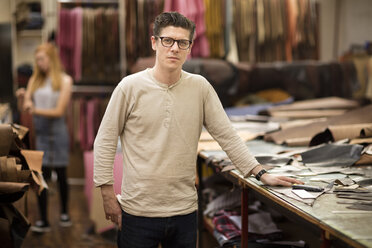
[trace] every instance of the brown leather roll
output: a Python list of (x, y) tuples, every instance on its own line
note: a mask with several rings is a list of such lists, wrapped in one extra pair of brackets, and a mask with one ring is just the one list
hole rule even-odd
[(13, 142), (14, 137), (12, 127), (8, 124), (0, 124), (0, 156), (6, 156), (8, 155)]

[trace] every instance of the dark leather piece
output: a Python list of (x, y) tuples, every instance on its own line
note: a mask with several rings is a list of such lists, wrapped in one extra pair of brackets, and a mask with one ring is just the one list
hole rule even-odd
[(364, 147), (360, 145), (336, 144), (325, 144), (327, 145), (322, 145), (308, 151), (301, 153), (302, 158), (302, 162), (307, 166), (350, 166), (360, 159), (361, 153)]
[(16, 209), (12, 204), (6, 203), (4, 204), (0, 204), (0, 233), (3, 235), (0, 235), (0, 241), (1, 247), (21, 247), (24, 239), (27, 233), (30, 226), (30, 223), (23, 214)]
[(218, 59), (201, 59), (197, 59), (187, 60), (183, 66), (183, 69), (188, 72), (193, 73), (199, 74), (203, 76), (211, 83), (219, 97), (223, 106), (231, 106), (233, 97), (237, 94), (238, 86), (239, 82), (238, 71), (236, 67), (232, 64), (227, 61)]
[(29, 188), (29, 183), (6, 182), (5, 182), (0, 182), (0, 203), (11, 203), (20, 199)]
[(330, 126), (323, 132), (319, 133), (313, 137), (310, 143), (311, 146), (318, 145), (324, 143), (332, 142), (344, 139), (349, 139), (360, 138), (371, 137), (372, 135), (370, 130), (372, 129), (372, 124), (368, 123), (364, 123), (362, 124), (358, 124), (338, 125)]
[(272, 64), (259, 63), (253, 66), (246, 63), (240, 63), (236, 65), (239, 71), (240, 82), (238, 96), (243, 96), (249, 92), (255, 92), (270, 88), (277, 88), (285, 90), (297, 100), (311, 99), (332, 96), (337, 96), (346, 98), (350, 98), (358, 83), (355, 66), (352, 62), (332, 63), (312, 62), (301, 62), (289, 63), (283, 62)]
[(278, 156), (255, 156), (255, 157), (260, 164), (267, 165), (275, 166), (284, 165), (288, 165), (293, 159), (288, 157)]

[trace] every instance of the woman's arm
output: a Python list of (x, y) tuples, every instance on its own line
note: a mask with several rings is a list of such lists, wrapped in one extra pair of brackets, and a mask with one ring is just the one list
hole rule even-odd
[(71, 97), (72, 85), (72, 79), (69, 75), (65, 75), (62, 82), (59, 99), (58, 99), (56, 107), (52, 109), (40, 109), (36, 108), (33, 110), (33, 114), (36, 115), (53, 118), (57, 118), (62, 116), (64, 115), (69, 102)]
[(33, 79), (31, 78), (28, 83), (27, 86), (27, 88), (24, 94), (23, 102), (23, 106), (22, 107), (23, 111), (28, 111), (26, 112), (32, 113), (34, 105), (33, 104), (31, 97), (31, 87), (33, 83)]

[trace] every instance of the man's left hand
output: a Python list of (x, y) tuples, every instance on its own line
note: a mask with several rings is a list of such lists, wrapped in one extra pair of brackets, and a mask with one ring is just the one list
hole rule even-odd
[(273, 186), (291, 186), (294, 184), (304, 184), (304, 182), (295, 179), (284, 176), (280, 176), (274, 175), (267, 173), (266, 173), (261, 176), (260, 181), (266, 185)]

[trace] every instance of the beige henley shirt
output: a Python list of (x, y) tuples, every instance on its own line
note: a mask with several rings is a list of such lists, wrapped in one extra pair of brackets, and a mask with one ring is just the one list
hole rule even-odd
[(149, 69), (124, 77), (114, 91), (109, 102), (94, 143), (94, 182), (96, 186), (107, 184), (113, 184), (113, 164), (119, 136), (122, 145), (123, 161), (123, 174), (120, 203), (123, 210), (132, 215), (152, 217), (166, 217), (191, 213), (197, 209), (197, 192), (195, 187), (197, 147), (203, 124), (243, 175), (247, 175), (258, 163), (254, 157), (250, 154), (247, 147), (234, 130), (224, 110), (214, 89), (204, 77), (183, 71), (180, 80), (171, 86), (158, 82), (151, 74)]

